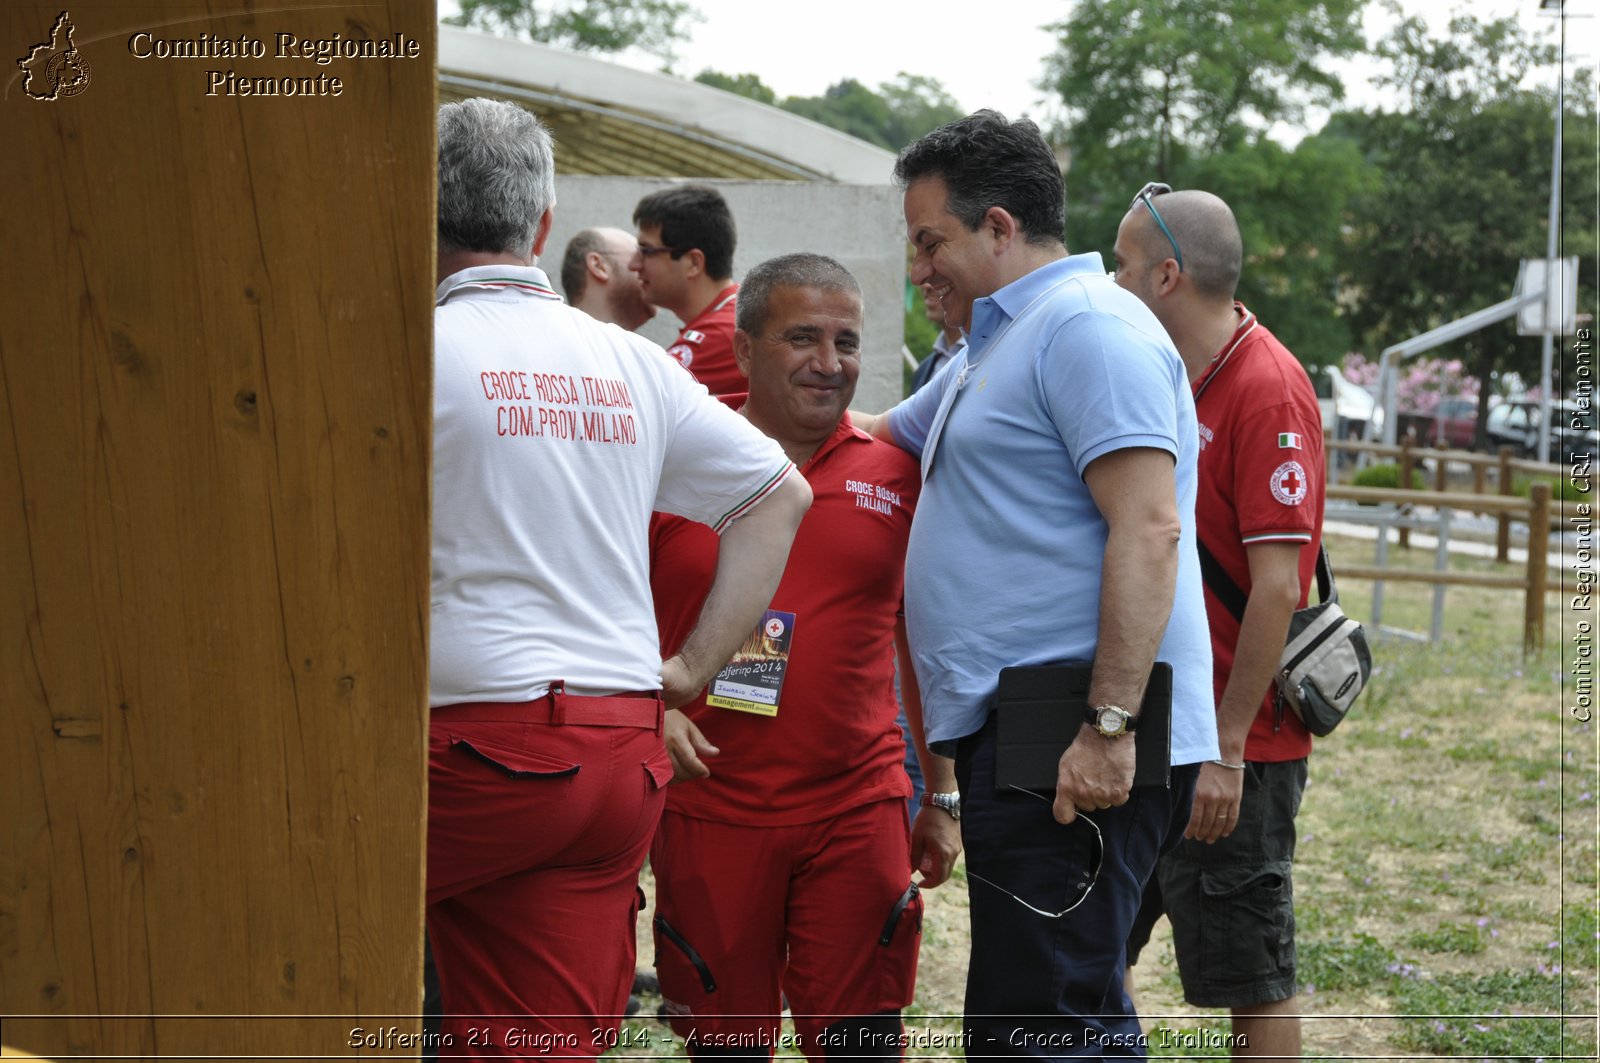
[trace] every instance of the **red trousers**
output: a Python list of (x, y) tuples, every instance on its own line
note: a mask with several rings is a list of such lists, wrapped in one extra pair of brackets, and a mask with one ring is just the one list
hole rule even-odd
[(920, 940), (922, 900), (910, 884), (908, 827), (903, 798), (891, 798), (845, 811), (827, 821), (784, 827), (740, 826), (666, 813), (650, 855), (658, 899), (654, 926), (657, 970), (673, 1028), (690, 1045), (775, 1046), (782, 998), (786, 994), (803, 1052), (811, 1059), (821, 1059), (830, 1046), (818, 1040), (826, 1028), (842, 1019), (899, 1010), (912, 1003)]
[(634, 971), (638, 875), (659, 819), (672, 769), (660, 735), (662, 704), (655, 694), (586, 699), (557, 692), (523, 704), (463, 704), (432, 710), (427, 865), (427, 924), (443, 993), (445, 1055), (595, 1058), (605, 1051), (624, 1010)]

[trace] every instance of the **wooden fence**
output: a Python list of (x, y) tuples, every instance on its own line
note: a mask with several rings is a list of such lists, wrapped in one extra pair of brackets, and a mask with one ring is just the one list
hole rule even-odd
[[(1524, 651), (1540, 649), (1544, 641), (1545, 598), (1548, 586), (1548, 535), (1529, 533), (1525, 574), (1458, 573), (1372, 566), (1340, 566), (1340, 577), (1399, 582), (1420, 582), (1436, 585), (1462, 585), (1523, 590), (1525, 594)], [(1503, 528), (1511, 519), (1525, 519), (1531, 529), (1549, 527), (1552, 491), (1548, 483), (1533, 483), (1529, 498), (1497, 494), (1396, 489), (1329, 484), (1327, 498), (1368, 504), (1419, 505), (1462, 510), (1501, 517)]]
[[(1414, 479), (1413, 472), (1424, 462), (1433, 462), (1432, 492), (1448, 493), (1450, 466), (1463, 465), (1471, 469), (1473, 494), (1513, 497), (1515, 475), (1519, 473), (1535, 477), (1570, 478), (1586, 482), (1593, 481), (1593, 474), (1587, 465), (1579, 470), (1556, 464), (1512, 457), (1511, 448), (1502, 446), (1495, 455), (1454, 449), (1416, 446), (1407, 438), (1396, 444), (1325, 439), (1330, 484), (1335, 483), (1336, 453), (1368, 454), (1395, 462), (1399, 466), (1398, 484), (1409, 487)], [(1514, 507), (1497, 513), (1496, 558), (1501, 564), (1509, 561), (1510, 524), (1517, 519), (1518, 510)], [(1576, 503), (1562, 502), (1553, 505), (1549, 514), (1550, 531), (1565, 529), (1569, 516), (1577, 512)], [(1408, 529), (1400, 529), (1401, 547), (1409, 546)], [(1491, 469), (1494, 473), (1492, 491), (1489, 482)], [(1439, 504), (1435, 500), (1421, 502), (1426, 505)]]

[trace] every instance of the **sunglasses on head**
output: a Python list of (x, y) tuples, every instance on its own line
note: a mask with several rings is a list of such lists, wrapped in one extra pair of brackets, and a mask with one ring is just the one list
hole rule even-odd
[(1153, 202), (1154, 198), (1172, 191), (1171, 186), (1161, 182), (1148, 182), (1135, 196), (1130, 203), (1130, 210), (1135, 208), (1142, 201), (1172, 247), (1179, 271), (1183, 271), (1183, 257), (1178, 243)]

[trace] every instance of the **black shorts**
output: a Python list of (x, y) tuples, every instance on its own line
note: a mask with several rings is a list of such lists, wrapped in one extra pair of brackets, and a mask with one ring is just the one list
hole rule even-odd
[(1160, 860), (1157, 870), (1164, 907), (1173, 928), (1175, 950), (1186, 1002), (1195, 1007), (1243, 1007), (1281, 1001), (1296, 994), (1292, 867), (1296, 838), (1295, 820), (1307, 778), (1307, 761), (1303, 759), (1276, 763), (1249, 762), (1245, 769), (1239, 823), (1229, 836), (1211, 844), (1186, 839)]

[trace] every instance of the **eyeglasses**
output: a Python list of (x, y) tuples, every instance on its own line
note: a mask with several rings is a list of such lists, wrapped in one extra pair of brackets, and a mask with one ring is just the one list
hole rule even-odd
[(1130, 209), (1135, 208), (1142, 201), (1159, 227), (1170, 243), (1180, 272), (1183, 272), (1183, 257), (1177, 241), (1154, 204), (1153, 199), (1158, 196), (1172, 191), (1171, 186), (1160, 182), (1149, 182), (1139, 191), (1130, 203)]
[(670, 254), (674, 260), (684, 254), (686, 249), (680, 249), (663, 246), (654, 246), (641, 243), (638, 246), (638, 253), (644, 260), (663, 253)]
[[(1055, 912), (1046, 911), (1032, 904), (987, 878), (968, 870), (967, 877), (985, 884), (999, 891), (1029, 910), (1045, 918), (1056, 919), (1065, 916), (1086, 901), (1098, 879), (1104, 860), (1104, 847), (1103, 836), (1097, 824), (1086, 815), (1080, 812), (1074, 821), (1085, 823), (1093, 832), (1093, 851), (1088, 867), (1083, 870), (1073, 887), (1077, 892), (1077, 897), (1067, 907)], [(1013, 787), (1043, 800), (1049, 800), (1038, 794)]]

